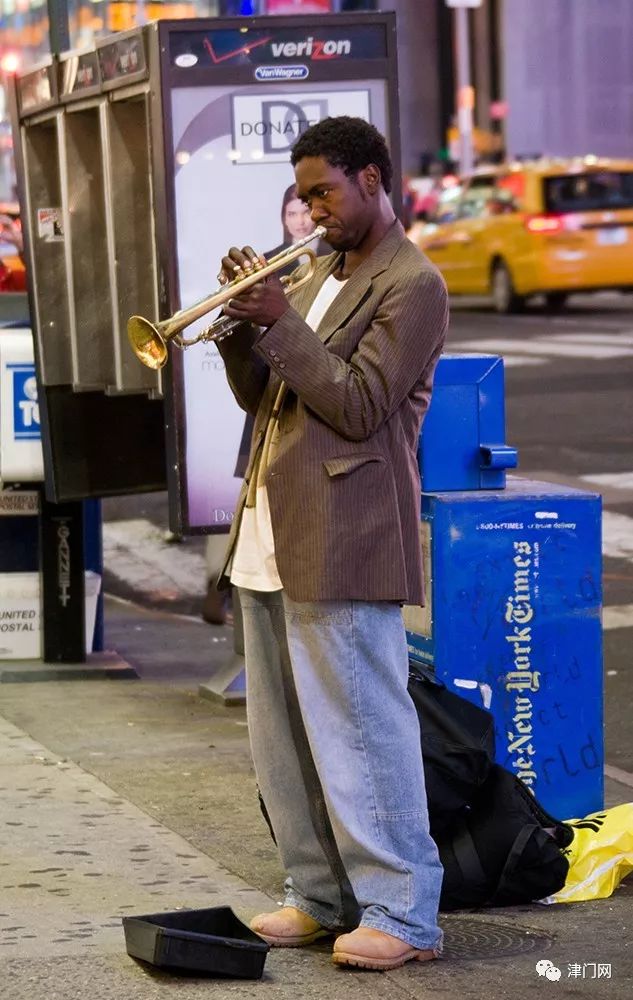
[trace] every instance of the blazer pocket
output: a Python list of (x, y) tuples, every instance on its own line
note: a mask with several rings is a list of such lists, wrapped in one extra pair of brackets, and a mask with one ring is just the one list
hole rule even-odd
[(386, 464), (385, 456), (379, 454), (361, 454), (355, 455), (344, 456), (328, 459), (323, 461), (323, 466), (330, 477), (344, 476), (369, 463), (379, 463)]

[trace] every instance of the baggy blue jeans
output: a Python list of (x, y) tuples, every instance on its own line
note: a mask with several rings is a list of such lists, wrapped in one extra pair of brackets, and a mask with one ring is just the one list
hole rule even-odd
[(282, 591), (263, 593), (239, 588), (244, 627), (249, 735), (257, 781), (269, 815), (287, 877), (285, 903), (310, 915), (323, 926), (332, 929), (361, 925), (383, 930), (417, 948), (441, 951), (442, 937), (437, 918), (443, 871), (434, 841), (430, 837), (418, 717), (407, 690), (408, 654), (400, 606), (390, 602), (329, 601), (296, 604)]

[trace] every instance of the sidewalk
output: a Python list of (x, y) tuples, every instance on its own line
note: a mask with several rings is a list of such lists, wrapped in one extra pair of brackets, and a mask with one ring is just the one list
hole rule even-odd
[[(280, 898), (282, 875), (265, 823), (260, 816), (248, 749), (245, 710), (200, 698), (198, 690), (232, 655), (232, 629), (108, 599), (106, 603), (106, 643), (137, 670), (139, 680), (87, 680), (0, 684), (0, 736), (2, 809), (0, 823), (0, 996), (5, 1000), (146, 1000), (158, 998), (325, 998), (329, 1000), (408, 998), (512, 1000), (553, 995), (620, 1000), (633, 994), (633, 878), (607, 900), (564, 907), (529, 906), (441, 916), (446, 936), (445, 959), (428, 965), (411, 964), (383, 975), (340, 970), (331, 965), (328, 943), (301, 950), (270, 950), (262, 981), (179, 978), (141, 967), (126, 955), (121, 915), (230, 904), (245, 921)], [(607, 779), (607, 806), (632, 799), (632, 788)], [(559, 983), (539, 978), (534, 965), (544, 957), (562, 969)], [(596, 978), (597, 963), (610, 968), (610, 977)], [(596, 962), (574, 977), (568, 966), (582, 966)]]

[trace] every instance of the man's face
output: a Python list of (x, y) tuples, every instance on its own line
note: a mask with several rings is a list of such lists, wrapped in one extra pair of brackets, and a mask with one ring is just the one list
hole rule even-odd
[(343, 251), (351, 250), (358, 246), (372, 224), (376, 211), (376, 199), (369, 196), (366, 184), (365, 170), (361, 170), (357, 175), (349, 176), (341, 168), (332, 166), (323, 157), (304, 157), (295, 165), (295, 173), (298, 197), (307, 205), (314, 225), (323, 225), (327, 230), (326, 240), (334, 250)]

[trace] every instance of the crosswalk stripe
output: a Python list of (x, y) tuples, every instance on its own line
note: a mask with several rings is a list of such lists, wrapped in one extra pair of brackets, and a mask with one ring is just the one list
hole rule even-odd
[(567, 357), (590, 358), (596, 360), (602, 360), (633, 356), (633, 349), (625, 345), (618, 347), (610, 345), (572, 343), (564, 342), (554, 342), (551, 338), (547, 340), (535, 338), (529, 341), (519, 341), (499, 338), (479, 340), (449, 345), (453, 350), (482, 351), (488, 351), (499, 354), (520, 355), (539, 355), (546, 354), (553, 357)]
[(546, 342), (550, 340), (555, 342), (572, 343), (584, 343), (616, 346), (623, 346), (633, 348), (633, 333), (584, 333), (580, 332), (578, 333), (561, 333), (537, 336), (534, 339), (540, 342)]
[(604, 555), (613, 558), (623, 558), (633, 563), (633, 518), (618, 512), (604, 511), (602, 519), (602, 550)]
[(544, 357), (527, 356), (521, 357), (510, 355), (504, 355), (504, 367), (527, 366), (534, 366), (546, 364), (548, 359)]
[(604, 775), (619, 783), (627, 786), (633, 788), (633, 773), (627, 771), (612, 765), (604, 764)]
[(593, 473), (580, 476), (580, 479), (589, 483), (594, 483), (601, 486), (610, 487), (617, 489), (629, 490), (633, 490), (633, 472), (623, 472), (619, 473)]
[(603, 630), (609, 630), (623, 628), (633, 627), (633, 603), (626, 605), (616, 605), (604, 607), (602, 617)]

